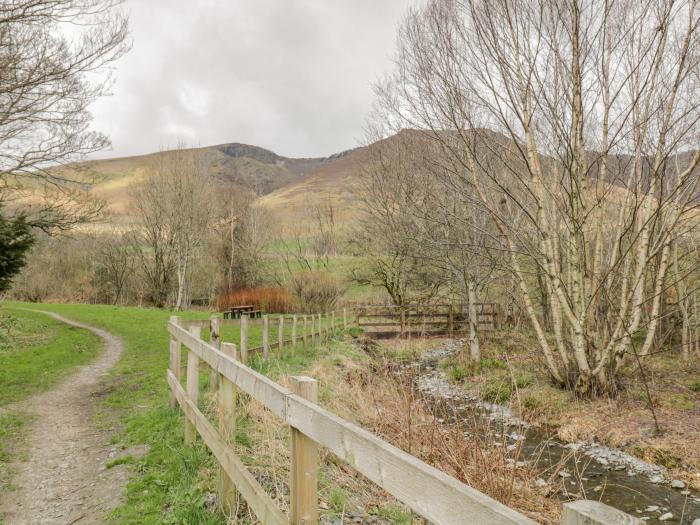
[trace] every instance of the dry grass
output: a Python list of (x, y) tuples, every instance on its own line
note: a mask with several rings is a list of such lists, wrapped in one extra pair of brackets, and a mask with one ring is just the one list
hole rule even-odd
[[(546, 524), (557, 523), (559, 504), (534, 486), (539, 474), (531, 464), (518, 465), (520, 450), (508, 450), (504, 431), (503, 443), (495, 443), (476, 430), (482, 422), (453, 417), (450, 413), (451, 407), (431, 407), (415, 389), (415, 368), (400, 365), (411, 361), (431, 346), (423, 340), (397, 345), (355, 347), (343, 342), (337, 343), (332, 352), (323, 353), (303, 372), (318, 379), (320, 404), (342, 417), (374, 432), (389, 442), (500, 501)], [(343, 523), (365, 523), (420, 524), (424, 522), (376, 485), (368, 481), (325, 449), (321, 449), (321, 465), (319, 481), (320, 508), (323, 515)], [(237, 410), (237, 436), (235, 444), (236, 451), (280, 508), (287, 511), (289, 507), (289, 429), (270, 412), (247, 396), (241, 395)], [(256, 523), (255, 518), (242, 500), (235, 523)], [(205, 397), (204, 402), (211, 417), (215, 417), (214, 401)], [(274, 378), (282, 384), (288, 385), (288, 376)]]
[(318, 363), (310, 373), (325, 385), (332, 385), (332, 392), (325, 396), (326, 406), (336, 413), (369, 429), (391, 443), (503, 503), (535, 518), (542, 523), (558, 523), (559, 503), (548, 498), (534, 486), (539, 473), (532, 464), (519, 465), (520, 449), (508, 451), (504, 432), (503, 442), (493, 443), (479, 430), (484, 421), (467, 420), (457, 416), (454, 407), (447, 406), (435, 407), (416, 390), (416, 371), (414, 367), (401, 365), (402, 359), (406, 364), (425, 351), (425, 340), (417, 344), (402, 344), (388, 355), (382, 355), (382, 349), (367, 362), (346, 358), (335, 360), (332, 367), (325, 362)]

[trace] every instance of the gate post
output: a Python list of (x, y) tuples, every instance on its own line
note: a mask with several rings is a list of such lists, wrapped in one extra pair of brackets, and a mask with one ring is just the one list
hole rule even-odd
[[(221, 350), (221, 345), (219, 324), (219, 320), (217, 316), (212, 316), (210, 320), (210, 333), (211, 331), (210, 341), (211, 345), (220, 350)], [(219, 382), (219, 375), (217, 371), (213, 368), (211, 368), (210, 381), (209, 387), (211, 392), (216, 392), (218, 388)]]
[[(178, 340), (171, 336), (169, 340), (169, 345), (170, 369), (173, 373), (179, 382), (182, 376), (181, 363), (181, 344)], [(177, 408), (177, 401), (171, 389), (169, 392), (169, 404), (171, 408)], [(170, 322), (177, 325), (180, 325), (181, 320), (179, 316), (170, 316)]]
[(240, 321), (240, 359), (243, 364), (247, 364), (248, 360), (248, 314), (241, 314)]
[(269, 339), (269, 315), (263, 315), (262, 332), (263, 354), (264, 358), (268, 358), (270, 350)]

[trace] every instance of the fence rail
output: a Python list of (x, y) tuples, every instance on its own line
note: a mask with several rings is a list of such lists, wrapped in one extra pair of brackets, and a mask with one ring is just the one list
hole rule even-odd
[[(535, 525), (534, 521), (468, 486), (386, 442), (369, 432), (333, 414), (316, 403), (316, 381), (307, 377), (292, 377), (293, 392), (245, 365), (240, 359), (235, 346), (216, 337), (210, 343), (200, 339), (201, 324), (194, 323), (188, 328), (182, 326), (178, 318), (172, 318), (168, 325), (170, 337), (170, 366), (167, 377), (171, 392), (171, 403), (181, 407), (186, 417), (185, 439), (190, 443), (199, 435), (219, 462), (222, 471), (221, 498), (228, 509), (236, 508), (235, 502), (240, 493), (262, 524), (281, 524), (306, 525), (318, 523), (317, 479), (318, 463), (318, 446), (324, 446), (339, 458), (417, 513), (437, 525), (473, 523), (515, 525)], [(239, 390), (256, 400), (289, 426), (292, 434), (291, 448), (290, 515), (286, 515), (260, 485), (229, 444), (235, 422), (235, 398)], [(203, 362), (219, 375), (219, 429), (215, 427), (198, 408), (199, 376), (199, 362)], [(186, 385), (182, 385), (181, 354), (183, 346), (187, 355)], [(241, 341), (244, 345), (247, 337), (242, 324)], [(218, 325), (214, 321), (212, 335)], [(604, 522), (580, 521), (593, 524)], [(565, 525), (579, 522), (565, 521)], [(579, 515), (575, 508), (572, 515)], [(331, 326), (336, 327), (334, 317)]]
[[(408, 305), (404, 306), (386, 305), (362, 305), (354, 308), (357, 325), (365, 330), (368, 334), (380, 336), (395, 335), (447, 335), (451, 336), (467, 332), (471, 318), (468, 305), (464, 304), (430, 304), (428, 305)], [(496, 303), (475, 303), (473, 315), (479, 331), (491, 331), (498, 328), (500, 321), (500, 306)]]

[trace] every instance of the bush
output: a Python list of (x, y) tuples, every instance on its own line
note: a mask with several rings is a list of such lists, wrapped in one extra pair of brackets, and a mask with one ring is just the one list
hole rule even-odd
[(294, 274), (290, 281), (290, 286), (299, 305), (300, 311), (309, 313), (329, 311), (334, 306), (344, 293), (345, 289), (341, 282), (334, 276), (328, 273), (311, 271)]
[(286, 313), (293, 313), (295, 310), (295, 303), (294, 296), (286, 290), (281, 288), (249, 288), (221, 294), (216, 298), (216, 306), (218, 310), (222, 310), (226, 308), (238, 305), (253, 305), (255, 308), (265, 312)]

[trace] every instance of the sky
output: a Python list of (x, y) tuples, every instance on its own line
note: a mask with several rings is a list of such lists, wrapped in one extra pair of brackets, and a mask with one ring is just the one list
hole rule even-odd
[(396, 29), (408, 8), (419, 0), (126, 0), (124, 7), (130, 18), (132, 50), (114, 65), (112, 95), (93, 104), (94, 128), (109, 135), (113, 149), (99, 153), (97, 157), (116, 157), (153, 152), (182, 142), (195, 147), (236, 141), (263, 147), (289, 157), (327, 156), (356, 146), (363, 141), (365, 123), (373, 102), (372, 84), (392, 68)]

